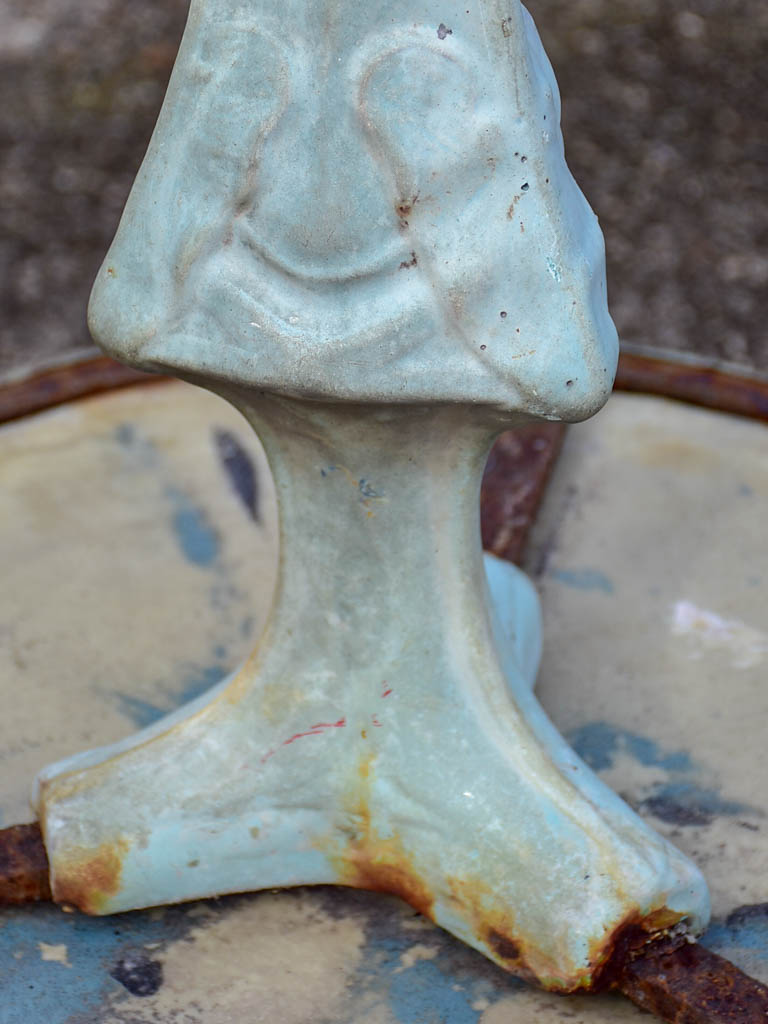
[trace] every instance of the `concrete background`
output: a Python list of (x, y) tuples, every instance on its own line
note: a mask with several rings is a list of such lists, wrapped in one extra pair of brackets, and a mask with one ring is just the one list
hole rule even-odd
[[(626, 348), (694, 352), (706, 359), (768, 374), (768, 335), (762, 315), (768, 296), (768, 205), (765, 198), (768, 155), (768, 66), (764, 59), (768, 37), (768, 7), (763, 0), (687, 0), (679, 5), (663, 0), (529, 0), (563, 91), (566, 146), (571, 167), (600, 218), (607, 238), (611, 306)], [(90, 351), (84, 315), (89, 287), (114, 229), (155, 120), (184, 23), (188, 0), (133, 0), (1, 0), (0, 27), (0, 378), (24, 376), (31, 367), (73, 360)]]

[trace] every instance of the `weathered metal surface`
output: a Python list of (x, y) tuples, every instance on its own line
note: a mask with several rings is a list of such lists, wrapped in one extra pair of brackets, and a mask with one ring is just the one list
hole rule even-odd
[(621, 356), (617, 373), (616, 386), (622, 390), (667, 396), (713, 409), (768, 421), (768, 380), (759, 376), (748, 377), (721, 370), (693, 358), (688, 361), (641, 356), (625, 353)]
[(670, 938), (640, 945), (639, 949), (633, 951), (631, 939), (622, 950), (615, 966), (617, 979), (613, 984), (638, 1006), (672, 1024), (762, 1024), (768, 1020), (768, 987), (749, 977), (732, 963), (701, 946), (681, 938)]
[(504, 433), (493, 446), (484, 473), (480, 494), (482, 539), (484, 550), (515, 563), (521, 558), (529, 530), (543, 497), (547, 482), (561, 446), (565, 428), (562, 424), (548, 423), (544, 424), (528, 424)]
[(47, 855), (38, 823), (12, 826), (0, 831), (0, 905), (17, 904), (50, 900), (49, 867)]
[(47, 409), (66, 402), (137, 383), (156, 383), (158, 378), (116, 362), (108, 357), (102, 356), (62, 366), (51, 368), (22, 379), (4, 382), (0, 390), (0, 423)]

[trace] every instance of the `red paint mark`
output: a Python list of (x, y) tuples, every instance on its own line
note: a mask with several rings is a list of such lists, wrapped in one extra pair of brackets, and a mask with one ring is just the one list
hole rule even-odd
[[(317, 723), (305, 731), (297, 733), (282, 742), (281, 746), (287, 746), (295, 742), (296, 740), (310, 736), (321, 735), (328, 729), (346, 727), (346, 718), (342, 718), (335, 723)], [(277, 750), (273, 749), (266, 753), (261, 759), (262, 764), (275, 754)]]
[(284, 741), (281, 745), (283, 746), (287, 746), (299, 739), (309, 736), (322, 734), (323, 730), (321, 729), (311, 729), (306, 731), (297, 733)]
[(373, 715), (372, 718), (373, 725), (376, 727), (382, 727), (382, 724), (378, 719), (376, 715)]
[(287, 746), (299, 739), (308, 736), (322, 734), (326, 729), (346, 727), (346, 719), (343, 718), (334, 723), (318, 723), (312, 726), (306, 731), (295, 734), (283, 742), (281, 746)]
[(388, 687), (386, 679), (382, 684), (383, 689), (381, 694), (382, 698), (386, 698), (393, 692), (391, 687)]

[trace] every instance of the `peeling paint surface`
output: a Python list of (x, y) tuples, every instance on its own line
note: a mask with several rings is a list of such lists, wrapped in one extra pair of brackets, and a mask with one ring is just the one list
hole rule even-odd
[[(703, 941), (756, 976), (768, 981), (768, 807), (764, 794), (766, 690), (759, 665), (733, 669), (731, 650), (711, 645), (691, 659), (687, 636), (672, 631), (669, 611), (679, 599), (764, 632), (766, 604), (745, 581), (749, 575), (768, 579), (763, 537), (768, 484), (764, 462), (765, 427), (653, 400), (618, 395), (597, 421), (573, 429), (535, 534), (530, 560), (544, 594), (545, 654), (538, 688), (544, 705), (582, 758), (705, 871), (713, 889), (715, 919)], [(269, 479), (259, 473), (261, 523), (256, 523), (218, 460), (214, 429), (235, 431), (243, 446), (254, 442), (226, 405), (190, 387), (175, 384), (91, 401), (0, 430), (0, 499), (5, 514), (0, 542), (15, 592), (0, 595), (0, 657), (11, 700), (0, 724), (0, 806), (6, 823), (24, 819), (29, 782), (39, 766), (68, 752), (124, 736), (215, 683), (249, 650), (267, 604), (274, 552)], [(95, 919), (43, 905), (0, 911), (0, 1024), (230, 1024), (232, 1020), (317, 1024), (613, 1024), (649, 1019), (617, 997), (559, 997), (532, 990), (433, 925), (392, 895), (319, 887), (244, 895)], [(186, 558), (173, 532), (169, 484), (187, 495), (219, 538), (220, 551), (206, 567)], [(550, 579), (549, 568), (588, 567), (614, 582), (614, 593)], [(720, 476), (670, 464), (670, 438), (689, 451), (706, 451)], [(309, 719), (294, 745), (334, 738), (340, 719)], [(382, 713), (400, 695), (381, 679)], [(657, 441), (667, 443), (661, 461), (647, 453)], [(738, 486), (747, 479), (754, 496), (746, 501)], [(109, 582), (117, 573), (124, 583), (118, 592)], [(672, 535), (670, 521), (685, 525)]]

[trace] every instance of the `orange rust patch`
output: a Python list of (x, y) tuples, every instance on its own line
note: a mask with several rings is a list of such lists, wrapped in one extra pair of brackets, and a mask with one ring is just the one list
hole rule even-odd
[(375, 751), (367, 750), (359, 762), (353, 789), (347, 801), (347, 810), (352, 826), (347, 833), (349, 838), (341, 850), (336, 846), (326, 851), (335, 868), (339, 884), (394, 895), (402, 899), (423, 915), (432, 919), (434, 896), (421, 878), (399, 836), (383, 838), (372, 823), (369, 800), (371, 780), (374, 773)]
[[(448, 882), (455, 913), (468, 923), (482, 951), (494, 962), (505, 970), (528, 982), (541, 985), (541, 970), (534, 970), (530, 965), (529, 944), (516, 928), (511, 908), (500, 907), (490, 886), (478, 880), (448, 878)], [(539, 956), (536, 967), (541, 967), (542, 961)], [(550, 974), (550, 965), (547, 961), (546, 968)]]
[(106, 843), (94, 850), (77, 857), (57, 858), (54, 865), (53, 898), (55, 902), (75, 907), (86, 914), (95, 915), (102, 913), (107, 901), (119, 891), (123, 866), (122, 861), (130, 845), (126, 841), (122, 840), (111, 844)]
[[(364, 757), (361, 760), (358, 767), (358, 772), (360, 777), (363, 781), (367, 781), (369, 778), (375, 754), (371, 751)], [(363, 730), (363, 734), (365, 735), (365, 730)]]
[(580, 968), (574, 964), (571, 973), (564, 974), (562, 962), (558, 964), (538, 948), (535, 935), (525, 936), (516, 923), (513, 908), (500, 906), (491, 888), (482, 881), (452, 878), (448, 882), (455, 913), (468, 923), (483, 952), (502, 968), (530, 983), (551, 991), (562, 993), (604, 990), (617, 984), (616, 979), (626, 958), (653, 939), (665, 934), (681, 920), (682, 915), (663, 906), (644, 915), (636, 909), (627, 914), (616, 928), (593, 941), (589, 949), (587, 966)]
[(398, 837), (383, 840), (372, 831), (365, 843), (347, 849), (340, 859), (341, 884), (397, 896), (409, 904), (426, 917), (432, 918), (434, 897), (423, 881), (418, 876)]
[(642, 920), (641, 926), (645, 932), (655, 935), (667, 930), (678, 924), (684, 915), (679, 912), (672, 911), (666, 906), (655, 911), (648, 915)]
[(489, 945), (502, 960), (511, 962), (519, 960), (521, 955), (519, 944), (508, 937), (493, 929), (489, 929), (487, 941)]
[(664, 936), (683, 919), (684, 915), (663, 906), (643, 915), (637, 909), (630, 912), (608, 937), (599, 943), (594, 943), (590, 949), (590, 962), (595, 965), (589, 987), (590, 991), (600, 991), (618, 986), (625, 963), (647, 944)]

